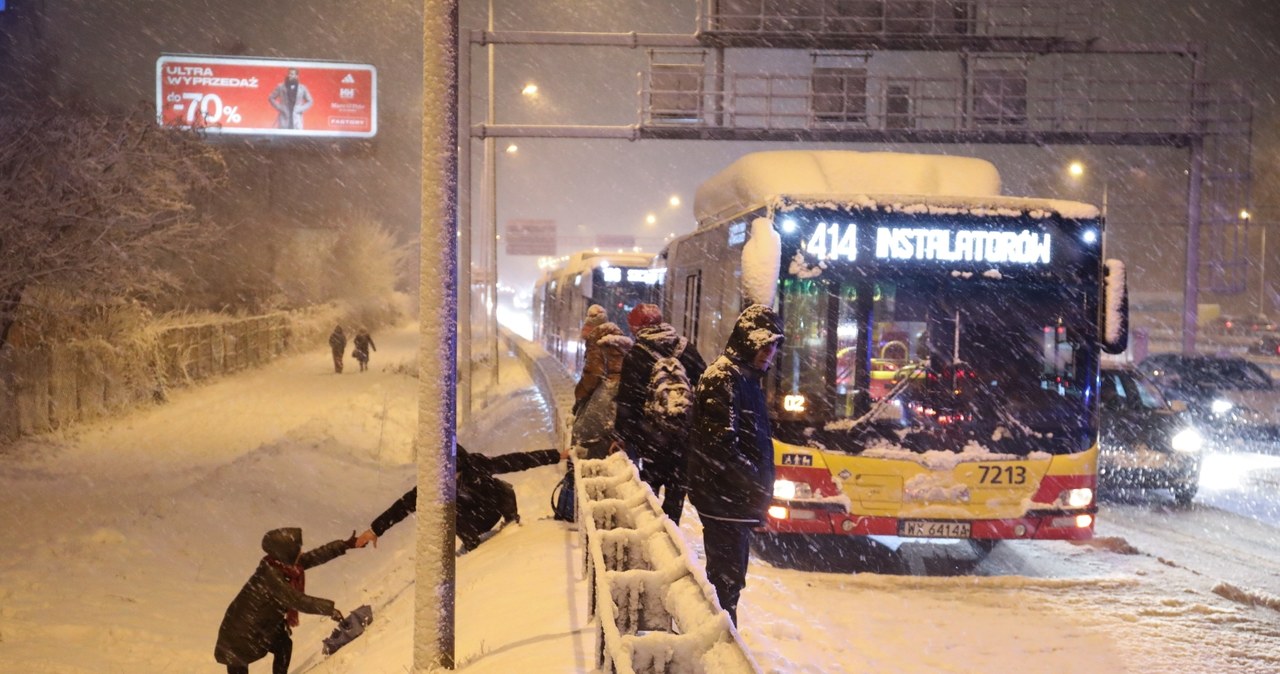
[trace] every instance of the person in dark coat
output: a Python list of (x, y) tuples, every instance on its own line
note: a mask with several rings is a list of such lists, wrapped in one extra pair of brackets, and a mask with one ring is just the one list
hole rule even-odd
[(652, 372), (658, 359), (673, 356), (678, 348), (682, 350), (678, 359), (684, 368), (691, 387), (695, 387), (707, 366), (692, 344), (677, 334), (673, 326), (662, 321), (661, 310), (654, 304), (639, 304), (628, 315), (628, 323), (636, 342), (623, 360), (617, 396), (616, 432), (623, 448), (631, 459), (638, 464), (641, 477), (657, 495), (663, 488), (663, 512), (676, 524), (680, 522), (686, 490), (684, 471), (688, 434), (664, 432), (646, 416), (645, 405), (649, 397)]
[(367, 330), (363, 327), (359, 329), (357, 334), (353, 341), (353, 356), (359, 363), (360, 371), (366, 371), (369, 359), (369, 354), (370, 350), (376, 351), (376, 346)]
[[(468, 552), (478, 546), (482, 535), (490, 530), (501, 520), (507, 523), (520, 522), (515, 492), (513, 486), (493, 476), (498, 473), (518, 472), (539, 466), (556, 464), (567, 455), (554, 449), (510, 453), (492, 457), (469, 452), (458, 444), (457, 452), (455, 528), (457, 536), (463, 541), (462, 553)], [(355, 539), (355, 547), (363, 547), (371, 542), (376, 546), (377, 540), (389, 529), (416, 511), (417, 497), (416, 486), (401, 497), (371, 523), (369, 529)]]
[(335, 372), (342, 373), (344, 361), (344, 353), (347, 340), (341, 325), (337, 325), (329, 337), (329, 344), (332, 350)]
[(298, 528), (282, 528), (269, 531), (263, 537), (261, 546), (266, 554), (251, 577), (228, 606), (220, 627), (214, 654), (217, 662), (226, 665), (229, 674), (247, 674), (249, 664), (262, 658), (269, 653), (274, 654), (272, 674), (287, 674), (292, 653), (291, 630), (298, 625), (298, 613), (324, 615), (341, 622), (343, 615), (336, 609), (333, 601), (305, 594), (305, 570), (331, 561), (357, 545), (355, 531), (347, 540), (336, 540), (304, 553), (302, 549), (302, 531)]
[(771, 500), (774, 477), (774, 452), (765, 394), (761, 383), (784, 337), (778, 315), (767, 306), (756, 304), (745, 309), (737, 320), (723, 354), (707, 368), (697, 387), (691, 450), (688, 459), (690, 498), (703, 524), (707, 577), (716, 589), (721, 606), (737, 624), (736, 606), (745, 582), (752, 529), (763, 524)]

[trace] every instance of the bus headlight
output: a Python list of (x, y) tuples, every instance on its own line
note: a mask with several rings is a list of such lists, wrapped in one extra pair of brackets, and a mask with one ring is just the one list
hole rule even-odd
[(1212, 413), (1216, 415), (1223, 415), (1231, 411), (1236, 406), (1231, 401), (1223, 399), (1216, 399), (1211, 402), (1210, 407)]
[(807, 483), (788, 480), (775, 480), (773, 490), (774, 497), (782, 500), (805, 499), (812, 497), (812, 487)]
[(1086, 507), (1093, 503), (1094, 497), (1093, 489), (1088, 488), (1076, 488), (1062, 491), (1058, 499), (1059, 503), (1071, 508), (1081, 508)]
[(1171, 446), (1173, 450), (1185, 453), (1195, 453), (1201, 451), (1203, 444), (1203, 438), (1199, 432), (1193, 428), (1186, 428), (1174, 435), (1171, 441)]

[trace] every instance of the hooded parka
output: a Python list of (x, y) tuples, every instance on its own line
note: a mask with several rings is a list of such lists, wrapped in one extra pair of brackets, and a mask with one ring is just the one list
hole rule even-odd
[[(293, 587), (282, 572), (264, 558), (253, 574), (227, 608), (221, 624), (215, 649), (215, 660), (221, 664), (244, 666), (266, 656), (272, 642), (285, 627), (286, 616), (289, 610), (318, 615), (332, 615), (335, 607), (333, 601), (307, 595)], [(302, 531), (298, 528), (281, 528), (268, 531), (262, 539), (262, 548), (267, 556), (286, 566), (297, 564), (304, 569), (312, 568), (341, 556), (354, 545), (354, 539), (336, 540), (302, 554)]]
[(729, 338), (724, 352), (704, 373), (697, 386), (691, 447), (688, 459), (688, 481), (691, 501), (701, 516), (757, 524), (762, 523), (771, 500), (774, 477), (773, 447), (765, 393), (762, 387), (763, 373), (751, 364), (760, 350), (783, 339), (781, 320), (772, 309), (763, 305), (751, 305), (740, 315)]

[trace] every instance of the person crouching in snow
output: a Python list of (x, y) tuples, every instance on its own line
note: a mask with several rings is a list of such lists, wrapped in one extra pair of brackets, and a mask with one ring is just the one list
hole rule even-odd
[[(459, 443), (457, 447), (455, 530), (463, 545), (460, 553), (469, 552), (480, 544), (482, 535), (488, 532), (501, 520), (505, 523), (516, 523), (520, 521), (514, 487), (493, 474), (521, 471), (543, 465), (553, 465), (567, 457), (567, 453), (552, 449), (510, 453), (492, 457), (469, 452)], [(370, 528), (356, 538), (355, 547), (363, 547), (371, 542), (376, 546), (378, 538), (394, 525), (416, 511), (417, 494), (414, 486), (371, 523)]]
[(291, 631), (299, 622), (298, 613), (325, 615), (338, 622), (344, 618), (332, 600), (305, 595), (305, 570), (332, 560), (356, 546), (355, 531), (347, 540), (336, 540), (304, 553), (302, 549), (302, 531), (298, 528), (281, 528), (268, 531), (262, 539), (262, 548), (266, 554), (251, 577), (228, 606), (219, 630), (215, 651), (216, 662), (227, 666), (228, 674), (248, 674), (248, 665), (270, 653), (274, 656), (272, 674), (287, 674), (292, 653)]

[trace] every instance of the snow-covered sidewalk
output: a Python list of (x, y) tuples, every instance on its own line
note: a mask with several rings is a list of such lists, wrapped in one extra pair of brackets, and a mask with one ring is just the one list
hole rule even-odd
[[(176, 391), (169, 403), (71, 433), (28, 440), (0, 455), (0, 535), (6, 543), (0, 562), (0, 673), (9, 674), (220, 672), (211, 651), (224, 609), (263, 556), (258, 544), (264, 531), (281, 526), (302, 526), (307, 548), (365, 529), (371, 519), (414, 483), (412, 440), (416, 431), (417, 380), (403, 373), (416, 371), (417, 326), (380, 334), (369, 372), (334, 375), (326, 347), (197, 388)], [(457, 658), (468, 672), (519, 672), (514, 662), (546, 664), (530, 671), (570, 671), (593, 659), (593, 633), (586, 628), (585, 592), (579, 578), (581, 552), (564, 524), (548, 520), (550, 494), (564, 467), (540, 468), (508, 476), (517, 488), (524, 524), (507, 529), (458, 562)], [(334, 599), (344, 611), (366, 603), (375, 607), (375, 621), (365, 636), (325, 661), (319, 656), (320, 641), (333, 626), (327, 619), (307, 615), (295, 633), (294, 672), (411, 672), (413, 609), (413, 520), (388, 531), (377, 548), (358, 549), (308, 573), (307, 592)], [(470, 448), (490, 453), (551, 447), (547, 412), (516, 359), (505, 359), (499, 390), (488, 392), (492, 402), (459, 437)], [(251, 671), (268, 671), (265, 660)]]

